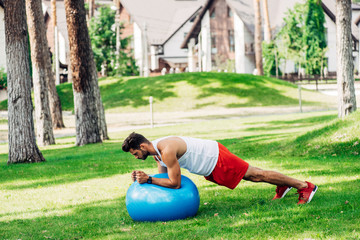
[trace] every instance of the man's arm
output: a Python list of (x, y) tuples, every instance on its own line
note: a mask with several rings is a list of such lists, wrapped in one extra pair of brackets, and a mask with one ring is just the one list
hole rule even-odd
[(156, 160), (158, 167), (158, 172), (161, 173), (167, 173), (167, 168), (161, 165), (159, 161), (154, 157), (155, 161)]
[(162, 154), (162, 158), (167, 167), (168, 179), (166, 178), (154, 178), (152, 179), (152, 183), (158, 185), (171, 188), (176, 188), (174, 189), (180, 188), (181, 184), (181, 170), (176, 156), (176, 152), (174, 148), (170, 148), (168, 146), (166, 150), (165, 148)]
[[(176, 155), (176, 149), (175, 149), (170, 146), (171, 147), (168, 147), (162, 151), (162, 158), (167, 167), (168, 178), (152, 178), (152, 184), (154, 184), (165, 187), (177, 189), (180, 188), (181, 184), (181, 170)], [(137, 171), (136, 174), (136, 180), (140, 183), (146, 183), (149, 178), (149, 176), (145, 173), (141, 171)]]

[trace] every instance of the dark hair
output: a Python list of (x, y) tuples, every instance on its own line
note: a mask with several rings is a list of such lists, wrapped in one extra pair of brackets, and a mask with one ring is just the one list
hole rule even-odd
[(149, 143), (149, 142), (143, 135), (133, 132), (125, 139), (122, 145), (122, 150), (125, 152), (129, 152), (130, 148), (131, 149), (137, 150), (135, 149), (140, 149), (140, 144), (145, 143)]

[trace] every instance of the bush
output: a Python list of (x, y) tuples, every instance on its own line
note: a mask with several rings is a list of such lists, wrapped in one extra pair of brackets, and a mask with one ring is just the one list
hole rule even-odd
[[(130, 42), (131, 37), (123, 38), (120, 41), (120, 47), (119, 56), (117, 56), (116, 51), (116, 34), (115, 11), (108, 7), (103, 7), (99, 9), (100, 13), (97, 17), (92, 18), (90, 22), (89, 33), (93, 50), (95, 63), (96, 63), (97, 71), (101, 71), (104, 67), (108, 76), (112, 76), (116, 75), (125, 76), (138, 75), (138, 70), (135, 64), (135, 60), (132, 52), (127, 50), (127, 47)], [(118, 27), (120, 27), (120, 31), (124, 28), (122, 24)]]
[(3, 68), (0, 68), (0, 89), (7, 89), (7, 74)]

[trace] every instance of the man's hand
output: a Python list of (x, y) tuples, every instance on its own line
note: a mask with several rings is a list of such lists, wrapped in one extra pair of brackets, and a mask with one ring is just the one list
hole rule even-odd
[(131, 174), (132, 181), (135, 182), (136, 180), (136, 171), (133, 171)]
[(146, 183), (149, 178), (149, 177), (145, 172), (141, 171), (133, 171), (132, 173), (132, 177), (133, 181), (137, 180), (139, 182), (137, 183), (143, 184), (141, 183)]

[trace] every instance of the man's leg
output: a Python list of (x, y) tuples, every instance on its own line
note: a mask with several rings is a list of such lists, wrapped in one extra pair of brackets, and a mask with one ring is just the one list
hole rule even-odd
[(264, 170), (255, 167), (249, 166), (249, 167), (243, 179), (246, 180), (254, 182), (264, 182), (279, 186), (284, 186), (293, 187), (297, 189), (300, 189), (305, 188), (308, 186), (306, 182), (298, 180), (277, 172), (273, 171)]
[(249, 166), (249, 167), (243, 179), (255, 182), (264, 182), (272, 184), (277, 185), (276, 194), (273, 199), (283, 198), (287, 192), (293, 187), (298, 189), (299, 199), (298, 205), (299, 204), (309, 203), (312, 199), (318, 188), (317, 186), (311, 183), (303, 181), (298, 180), (277, 172), (273, 171), (264, 170), (255, 167)]

